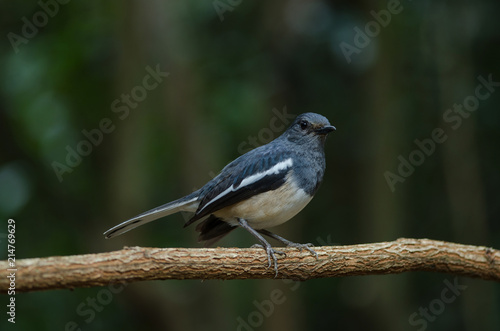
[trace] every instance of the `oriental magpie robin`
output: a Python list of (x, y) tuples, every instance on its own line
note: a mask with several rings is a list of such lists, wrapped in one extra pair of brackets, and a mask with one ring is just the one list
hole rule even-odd
[(284, 223), (294, 216), (308, 204), (316, 192), (323, 178), (325, 167), (324, 143), (327, 135), (335, 129), (324, 116), (313, 113), (305, 113), (298, 116), (290, 127), (279, 137), (267, 144), (252, 150), (229, 163), (219, 174), (200, 189), (186, 196), (143, 213), (108, 230), (103, 234), (107, 238), (117, 236), (153, 220), (181, 211), (193, 212), (194, 216), (186, 222), (185, 226), (201, 220), (195, 229), (200, 232), (199, 241), (204, 241), (207, 246), (211, 245), (239, 226), (245, 229), (256, 237), (266, 251), (269, 267), (273, 264), (277, 276), (278, 271), (276, 254), (285, 254), (273, 249), (262, 235), (268, 236), (281, 242), (285, 245), (308, 250), (317, 257), (317, 253), (309, 247), (313, 244), (300, 244), (289, 241), (265, 229)]

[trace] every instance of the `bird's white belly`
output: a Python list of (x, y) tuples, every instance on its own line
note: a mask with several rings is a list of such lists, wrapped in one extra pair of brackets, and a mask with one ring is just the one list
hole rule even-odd
[(239, 203), (224, 208), (214, 213), (215, 216), (223, 218), (228, 222), (237, 225), (238, 223), (237, 218), (245, 219), (252, 228), (256, 229), (260, 229), (272, 227), (279, 225), (287, 221), (299, 212), (311, 201), (312, 197), (303, 190), (288, 182), (277, 189), (259, 194)]

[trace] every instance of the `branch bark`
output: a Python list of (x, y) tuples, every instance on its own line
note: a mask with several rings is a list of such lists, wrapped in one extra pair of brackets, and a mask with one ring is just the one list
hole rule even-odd
[[(117, 251), (105, 253), (57, 257), (37, 258), (18, 260), (16, 264), (15, 292), (25, 292), (56, 289), (70, 289), (80, 287), (105, 286), (109, 284), (150, 280), (177, 279), (271, 279), (275, 277), (274, 268), (267, 268), (267, 257), (261, 248), (218, 248), (204, 249), (182, 248), (154, 248), (130, 247)], [(391, 242), (386, 242), (346, 246), (326, 246), (313, 248), (319, 255), (318, 260), (306, 251), (301, 252), (294, 248), (282, 248), (287, 255), (278, 259), (279, 272), (278, 277), (299, 280), (344, 276), (384, 274), (392, 274), (413, 271), (431, 271), (478, 278), (500, 282), (500, 251), (491, 248), (467, 245), (424, 239), (409, 239), (404, 238)], [(0, 292), (6, 293), (10, 285), (8, 261), (0, 261)]]

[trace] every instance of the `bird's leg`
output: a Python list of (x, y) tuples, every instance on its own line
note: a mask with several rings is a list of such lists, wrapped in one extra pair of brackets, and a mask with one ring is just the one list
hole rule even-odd
[(318, 258), (318, 254), (311, 248), (310, 247), (314, 246), (313, 244), (309, 243), (303, 244), (292, 242), (280, 236), (269, 231), (264, 229), (259, 229), (261, 230), (256, 230), (260, 233), (267, 236), (279, 241), (284, 244), (290, 247), (294, 247), (299, 249), (301, 251), (304, 249), (306, 249), (313, 255), (317, 258)]
[(259, 246), (266, 250), (268, 261), (268, 268), (270, 268), (272, 264), (271, 259), (272, 258), (274, 262), (275, 276), (275, 278), (278, 274), (278, 268), (277, 259), (275, 254), (287, 255), (285, 253), (280, 251), (274, 250), (270, 244), (266, 241), (262, 235), (261, 235), (254, 229), (249, 225), (248, 224), (246, 220), (239, 218), (238, 219), (239, 225), (245, 229), (249, 232), (256, 238), (258, 239), (261, 244)]

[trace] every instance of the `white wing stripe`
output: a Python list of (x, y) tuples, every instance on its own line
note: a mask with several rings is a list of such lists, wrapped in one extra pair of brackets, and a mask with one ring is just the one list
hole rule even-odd
[(207, 203), (200, 211), (200, 212), (208, 206), (214, 202), (218, 200), (229, 193), (229, 192), (233, 191), (233, 192), (240, 188), (250, 185), (265, 177), (269, 175), (277, 174), (281, 171), (292, 167), (293, 163), (292, 157), (278, 163), (271, 168), (263, 172), (258, 173), (250, 176), (242, 180), (240, 184), (236, 187), (234, 187), (234, 184), (218, 195)]

